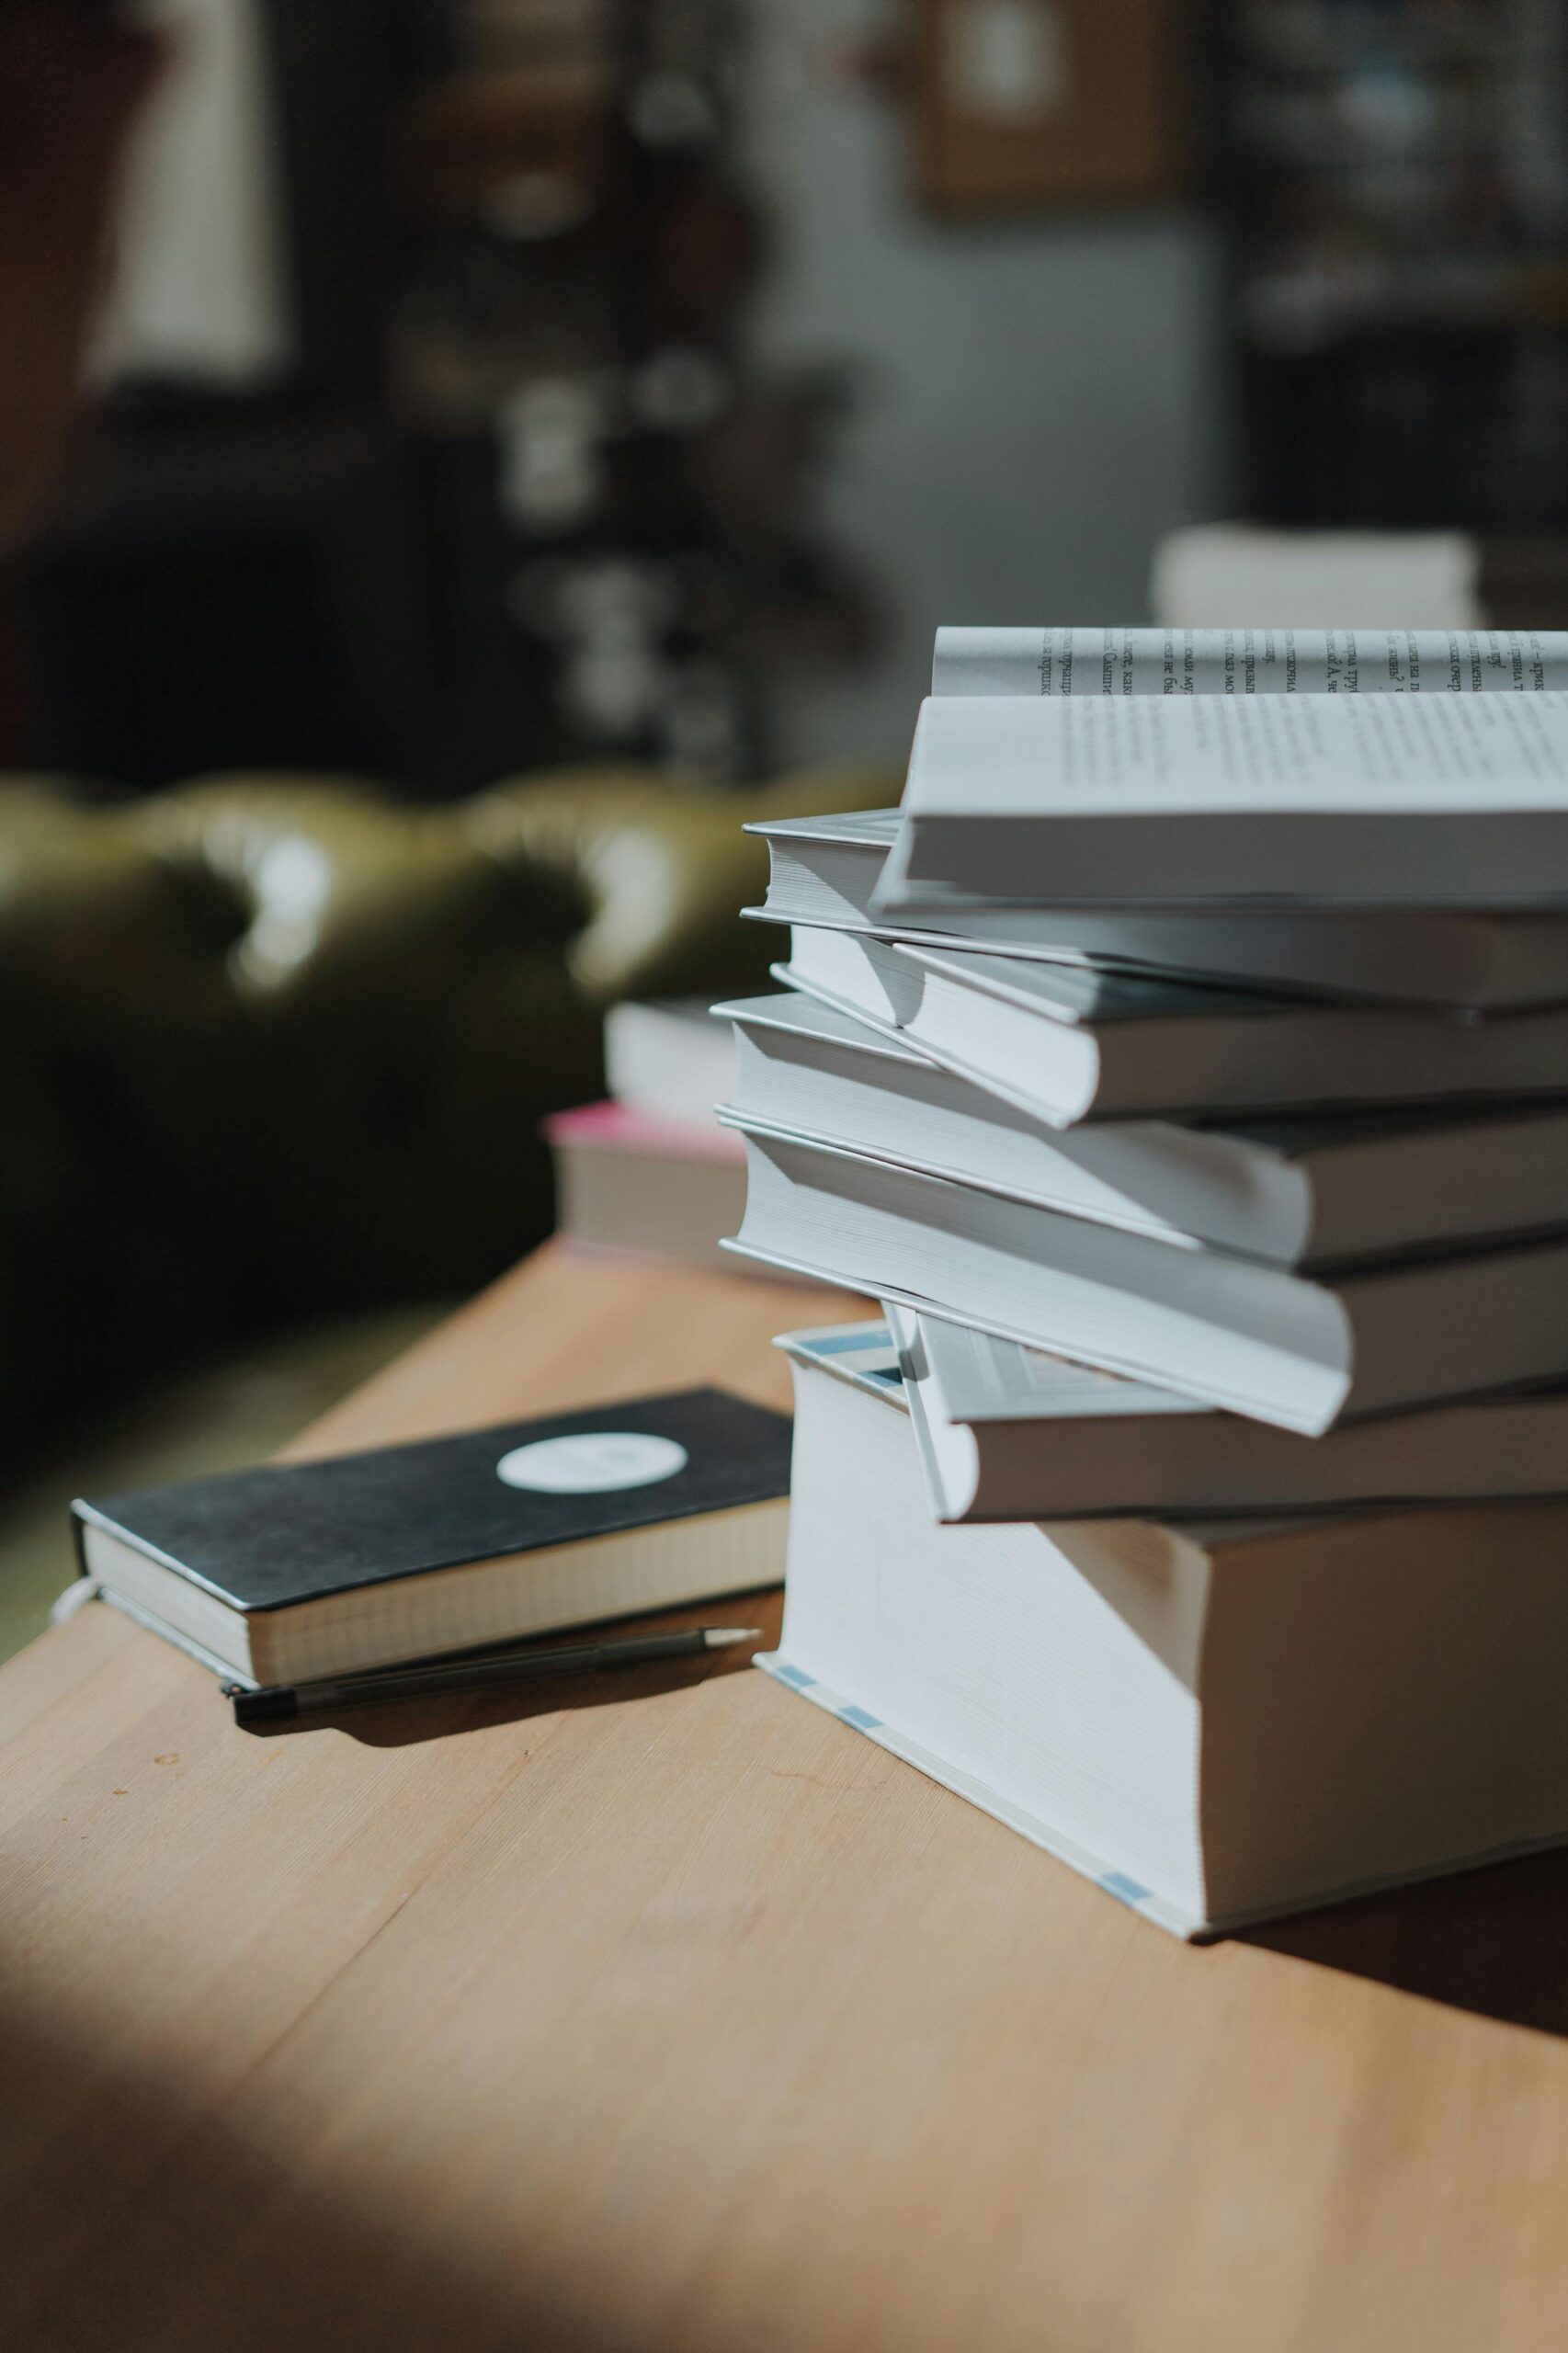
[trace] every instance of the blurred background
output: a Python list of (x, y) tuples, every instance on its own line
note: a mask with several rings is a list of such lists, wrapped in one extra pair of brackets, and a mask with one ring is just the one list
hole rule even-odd
[(768, 946), (733, 915), (766, 879), (743, 818), (892, 800), (937, 621), (1568, 622), (1568, 11), (1545, 0), (154, 0), (176, 46), (127, 173), (81, 448), (45, 527), (0, 574), (0, 1061), (9, 1118), (0, 1184), (0, 1648), (32, 1630), (64, 1574), (60, 1507), (69, 1492), (251, 1460), (551, 1227), (553, 1194), (540, 1118), (602, 1094), (601, 1018), (617, 1000), (755, 983)]

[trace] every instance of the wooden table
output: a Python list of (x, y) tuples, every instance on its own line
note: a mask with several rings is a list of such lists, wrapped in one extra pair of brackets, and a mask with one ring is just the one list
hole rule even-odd
[[(1568, 2331), (1568, 1865), (1552, 1857), (1364, 1904), (1209, 1950), (1183, 1948), (834, 1721), (744, 1667), (472, 1700), (267, 1740), (238, 1734), (203, 1673), (105, 1608), (89, 1608), (0, 1675), (7, 1768), (0, 1784), (0, 2339), (11, 2353), (392, 2353), (678, 2347), (707, 2353), (1018, 2348), (1020, 2353), (1344, 2353), (1563, 2347)], [(781, 1399), (771, 1330), (853, 1311), (853, 1302), (732, 1279), (597, 1267), (546, 1253), (327, 1416), (299, 1451), (328, 1451), (708, 1378)]]

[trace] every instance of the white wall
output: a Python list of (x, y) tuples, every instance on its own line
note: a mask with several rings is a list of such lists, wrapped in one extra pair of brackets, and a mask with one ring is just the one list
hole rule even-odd
[(100, 377), (137, 371), (193, 377), (236, 387), (264, 381), (288, 362), (290, 347), (272, 147), (271, 106), (257, 0), (141, 0), (139, 16), (170, 36), (171, 61), (134, 138), (117, 234), (116, 267), (95, 365)]
[(778, 750), (783, 760), (904, 751), (937, 622), (1129, 621), (1144, 614), (1149, 549), (1166, 529), (1215, 512), (1221, 465), (1214, 244), (1196, 217), (1176, 208), (957, 226), (923, 215), (907, 191), (900, 108), (835, 75), (834, 50), (878, 28), (869, 0), (751, 0), (742, 166), (772, 221), (776, 250), (754, 314), (758, 356), (776, 360), (844, 357), (866, 371), (860, 410), (845, 435), (825, 503), (825, 518), (843, 545), (873, 568), (887, 642), (870, 669), (791, 681), (778, 700)]

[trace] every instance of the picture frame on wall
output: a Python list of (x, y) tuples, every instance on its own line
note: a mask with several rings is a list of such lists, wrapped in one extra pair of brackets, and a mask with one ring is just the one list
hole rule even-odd
[(1185, 128), (1176, 0), (915, 0), (914, 117), (915, 172), (919, 196), (932, 210), (958, 216), (1015, 216), (1061, 207), (1155, 199), (1181, 193), (1185, 179)]

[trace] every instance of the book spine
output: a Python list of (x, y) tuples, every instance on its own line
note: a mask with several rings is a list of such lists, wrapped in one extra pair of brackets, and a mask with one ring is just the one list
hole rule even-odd
[(1089, 1852), (1048, 1824), (901, 1734), (896, 1729), (835, 1692), (778, 1654), (756, 1654), (752, 1662), (790, 1690), (806, 1699), (1053, 1856), (1129, 1908), (1177, 1938), (1194, 1941), (1213, 1933), (1211, 1924), (1187, 1914)]

